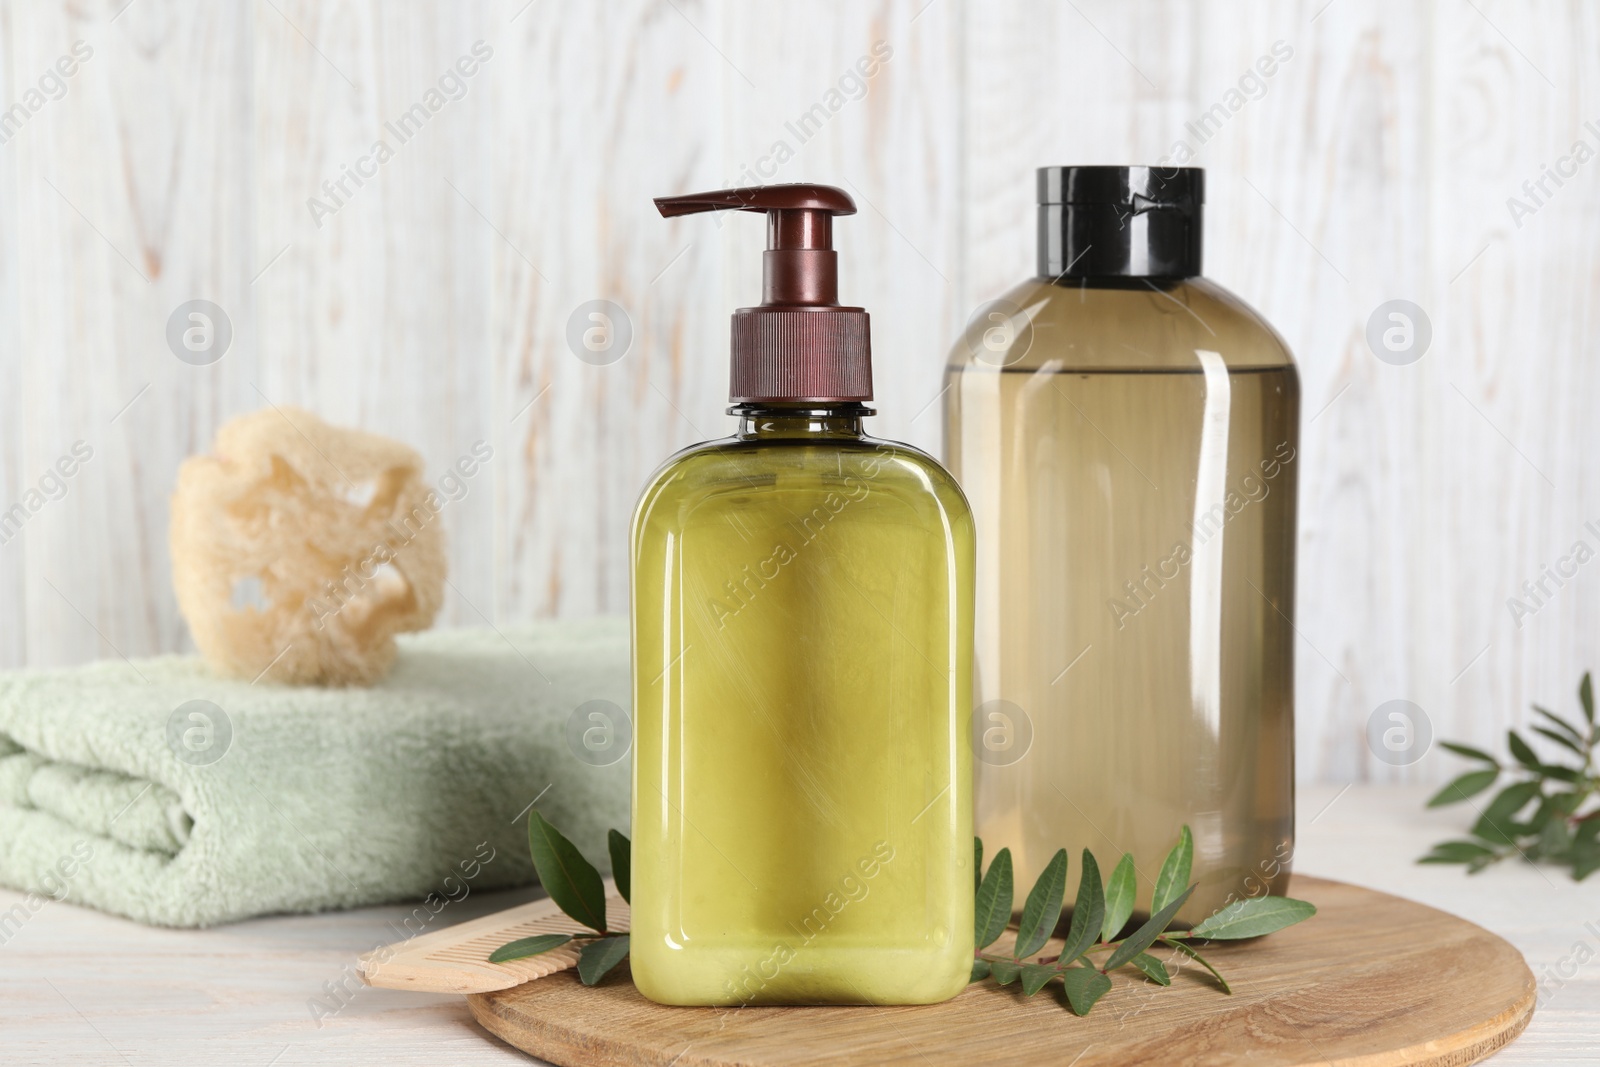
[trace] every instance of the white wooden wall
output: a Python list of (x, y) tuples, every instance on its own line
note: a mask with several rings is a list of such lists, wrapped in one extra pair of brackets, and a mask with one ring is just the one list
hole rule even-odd
[[(438, 473), (481, 438), (496, 456), (448, 516), (453, 587), (445, 624), (626, 611), (626, 522), (641, 481), (674, 448), (725, 432), (727, 312), (757, 298), (761, 224), (755, 218), (659, 220), (649, 197), (724, 185), (786, 141), (795, 156), (762, 180), (832, 182), (853, 191), (862, 213), (842, 223), (843, 293), (873, 312), (880, 433), (937, 450), (942, 354), (972, 308), (1032, 270), (1033, 168), (1051, 162), (1154, 162), (1278, 40), (1294, 55), (1196, 155), (1210, 171), (1207, 272), (1264, 311), (1298, 353), (1304, 381), (1299, 690), (1301, 774), (1308, 779), (1443, 777), (1453, 766), (1437, 752), (1403, 772), (1373, 760), (1363, 740), (1367, 715), (1386, 699), (1415, 700), (1442, 736), (1491, 742), (1535, 700), (1565, 708), (1581, 669), (1600, 666), (1600, 562), (1591, 562), (1519, 629), (1505, 602), (1566, 552), (1600, 516), (1600, 160), (1592, 160), (1519, 228), (1505, 202), (1580, 139), (1600, 150), (1600, 5), (1502, 0), (1223, 2), (898, 0), (781, 5), (722, 0), (316, 2), (312, 0), (11, 0), (0, 5), (5, 107), (83, 39), (94, 54), (0, 149), (0, 510), (17, 501), (79, 439), (95, 456), (0, 552), (0, 665), (57, 664), (189, 647), (170, 589), (165, 508), (177, 465), (233, 413), (289, 402), (414, 443)], [(307, 203), (481, 39), (493, 57), (337, 214), (314, 226)], [(564, 325), (574, 306), (601, 297), (626, 308), (634, 347), (614, 366), (588, 366), (567, 351)], [(1432, 349), (1410, 367), (1379, 363), (1363, 340), (1371, 310), (1392, 297), (1416, 301), (1432, 319)], [(205, 368), (176, 360), (163, 339), (171, 310), (193, 297), (218, 302), (236, 330), (231, 351)], [(880, 41), (893, 51), (867, 88), (803, 145), (787, 128)]]

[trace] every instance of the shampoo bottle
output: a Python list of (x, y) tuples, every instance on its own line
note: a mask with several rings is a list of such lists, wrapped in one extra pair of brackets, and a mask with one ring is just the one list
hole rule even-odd
[[(1202, 170), (1132, 167), (1052, 167), (1039, 170), (1037, 273), (982, 310), (954, 351), (948, 368), (946, 458), (972, 498), (980, 545), (977, 620), (977, 826), (987, 850), (1011, 847), (1018, 886), (1029, 886), (1057, 848), (1132, 855), (1139, 870), (1152, 877), (1186, 823), (1193, 829), (1195, 893), (1177, 918), (1192, 923), (1240, 897), (1286, 891), (1293, 844), (1293, 692), (1296, 519), (1300, 394), (1297, 370), (1283, 341), (1253, 309), (1201, 274)], [(1142, 877), (1137, 912), (1148, 913), (1152, 886)]]
[(730, 413), (739, 418), (736, 434), (680, 451), (653, 476), (637, 507), (631, 533), (635, 748), (633, 770), (631, 972), (639, 990), (661, 1004), (933, 1003), (956, 995), (968, 984), (974, 943), (970, 750), (973, 524), (963, 492), (936, 460), (911, 447), (868, 437), (861, 426), (872, 397), (868, 314), (838, 304), (832, 219), (856, 210), (843, 190), (788, 184), (657, 199), (663, 217), (728, 208), (767, 214), (763, 304), (733, 314)]

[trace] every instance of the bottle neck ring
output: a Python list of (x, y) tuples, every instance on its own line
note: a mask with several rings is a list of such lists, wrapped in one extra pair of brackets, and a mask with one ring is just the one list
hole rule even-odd
[(741, 420), (734, 436), (742, 440), (768, 439), (840, 440), (859, 439), (865, 436), (863, 419), (874, 413), (873, 409), (857, 402), (784, 404), (761, 402), (747, 402), (733, 405), (727, 411)]

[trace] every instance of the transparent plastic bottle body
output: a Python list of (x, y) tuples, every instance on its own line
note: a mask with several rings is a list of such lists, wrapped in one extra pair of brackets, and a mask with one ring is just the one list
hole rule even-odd
[(640, 499), (633, 526), (635, 734), (632, 884), (632, 970), (644, 995), (671, 1004), (814, 1003), (924, 1003), (947, 999), (966, 987), (973, 946), (970, 738), (973, 539), (970, 511), (954, 481), (934, 459), (908, 447), (861, 436), (859, 415), (748, 415), (736, 437), (693, 447), (669, 460)]
[(1097, 283), (1024, 282), (1001, 299), (1014, 314), (1010, 329), (970, 330), (953, 354), (947, 377), (946, 461), (969, 493), (978, 527), (976, 823), (988, 850), (1012, 848), (1019, 885), (1028, 886), (1057, 848), (1090, 848), (1105, 864), (1128, 851), (1142, 874), (1138, 910), (1147, 914), (1153, 876), (1185, 822), (1194, 830), (1196, 892), (1178, 918), (1192, 923), (1237, 897), (1286, 892), (1293, 846), (1293, 628), (1299, 409), (1298, 375), (1283, 341), (1243, 302), (1205, 279), (1161, 283), (1130, 279)]

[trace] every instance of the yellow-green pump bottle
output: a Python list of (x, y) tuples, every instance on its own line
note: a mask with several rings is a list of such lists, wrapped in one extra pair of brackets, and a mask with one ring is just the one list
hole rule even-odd
[(664, 217), (727, 208), (768, 213), (763, 305), (733, 315), (731, 400), (740, 425), (734, 436), (690, 447), (668, 460), (642, 493), (631, 532), (635, 746), (633, 773), (631, 961), (637, 988), (657, 1003), (695, 1005), (937, 1002), (958, 994), (969, 981), (974, 942), (970, 741), (974, 528), (967, 501), (936, 460), (909, 446), (872, 439), (861, 430), (872, 394), (867, 313), (839, 306), (831, 218), (855, 212), (848, 194), (830, 187), (786, 184), (656, 200)]

